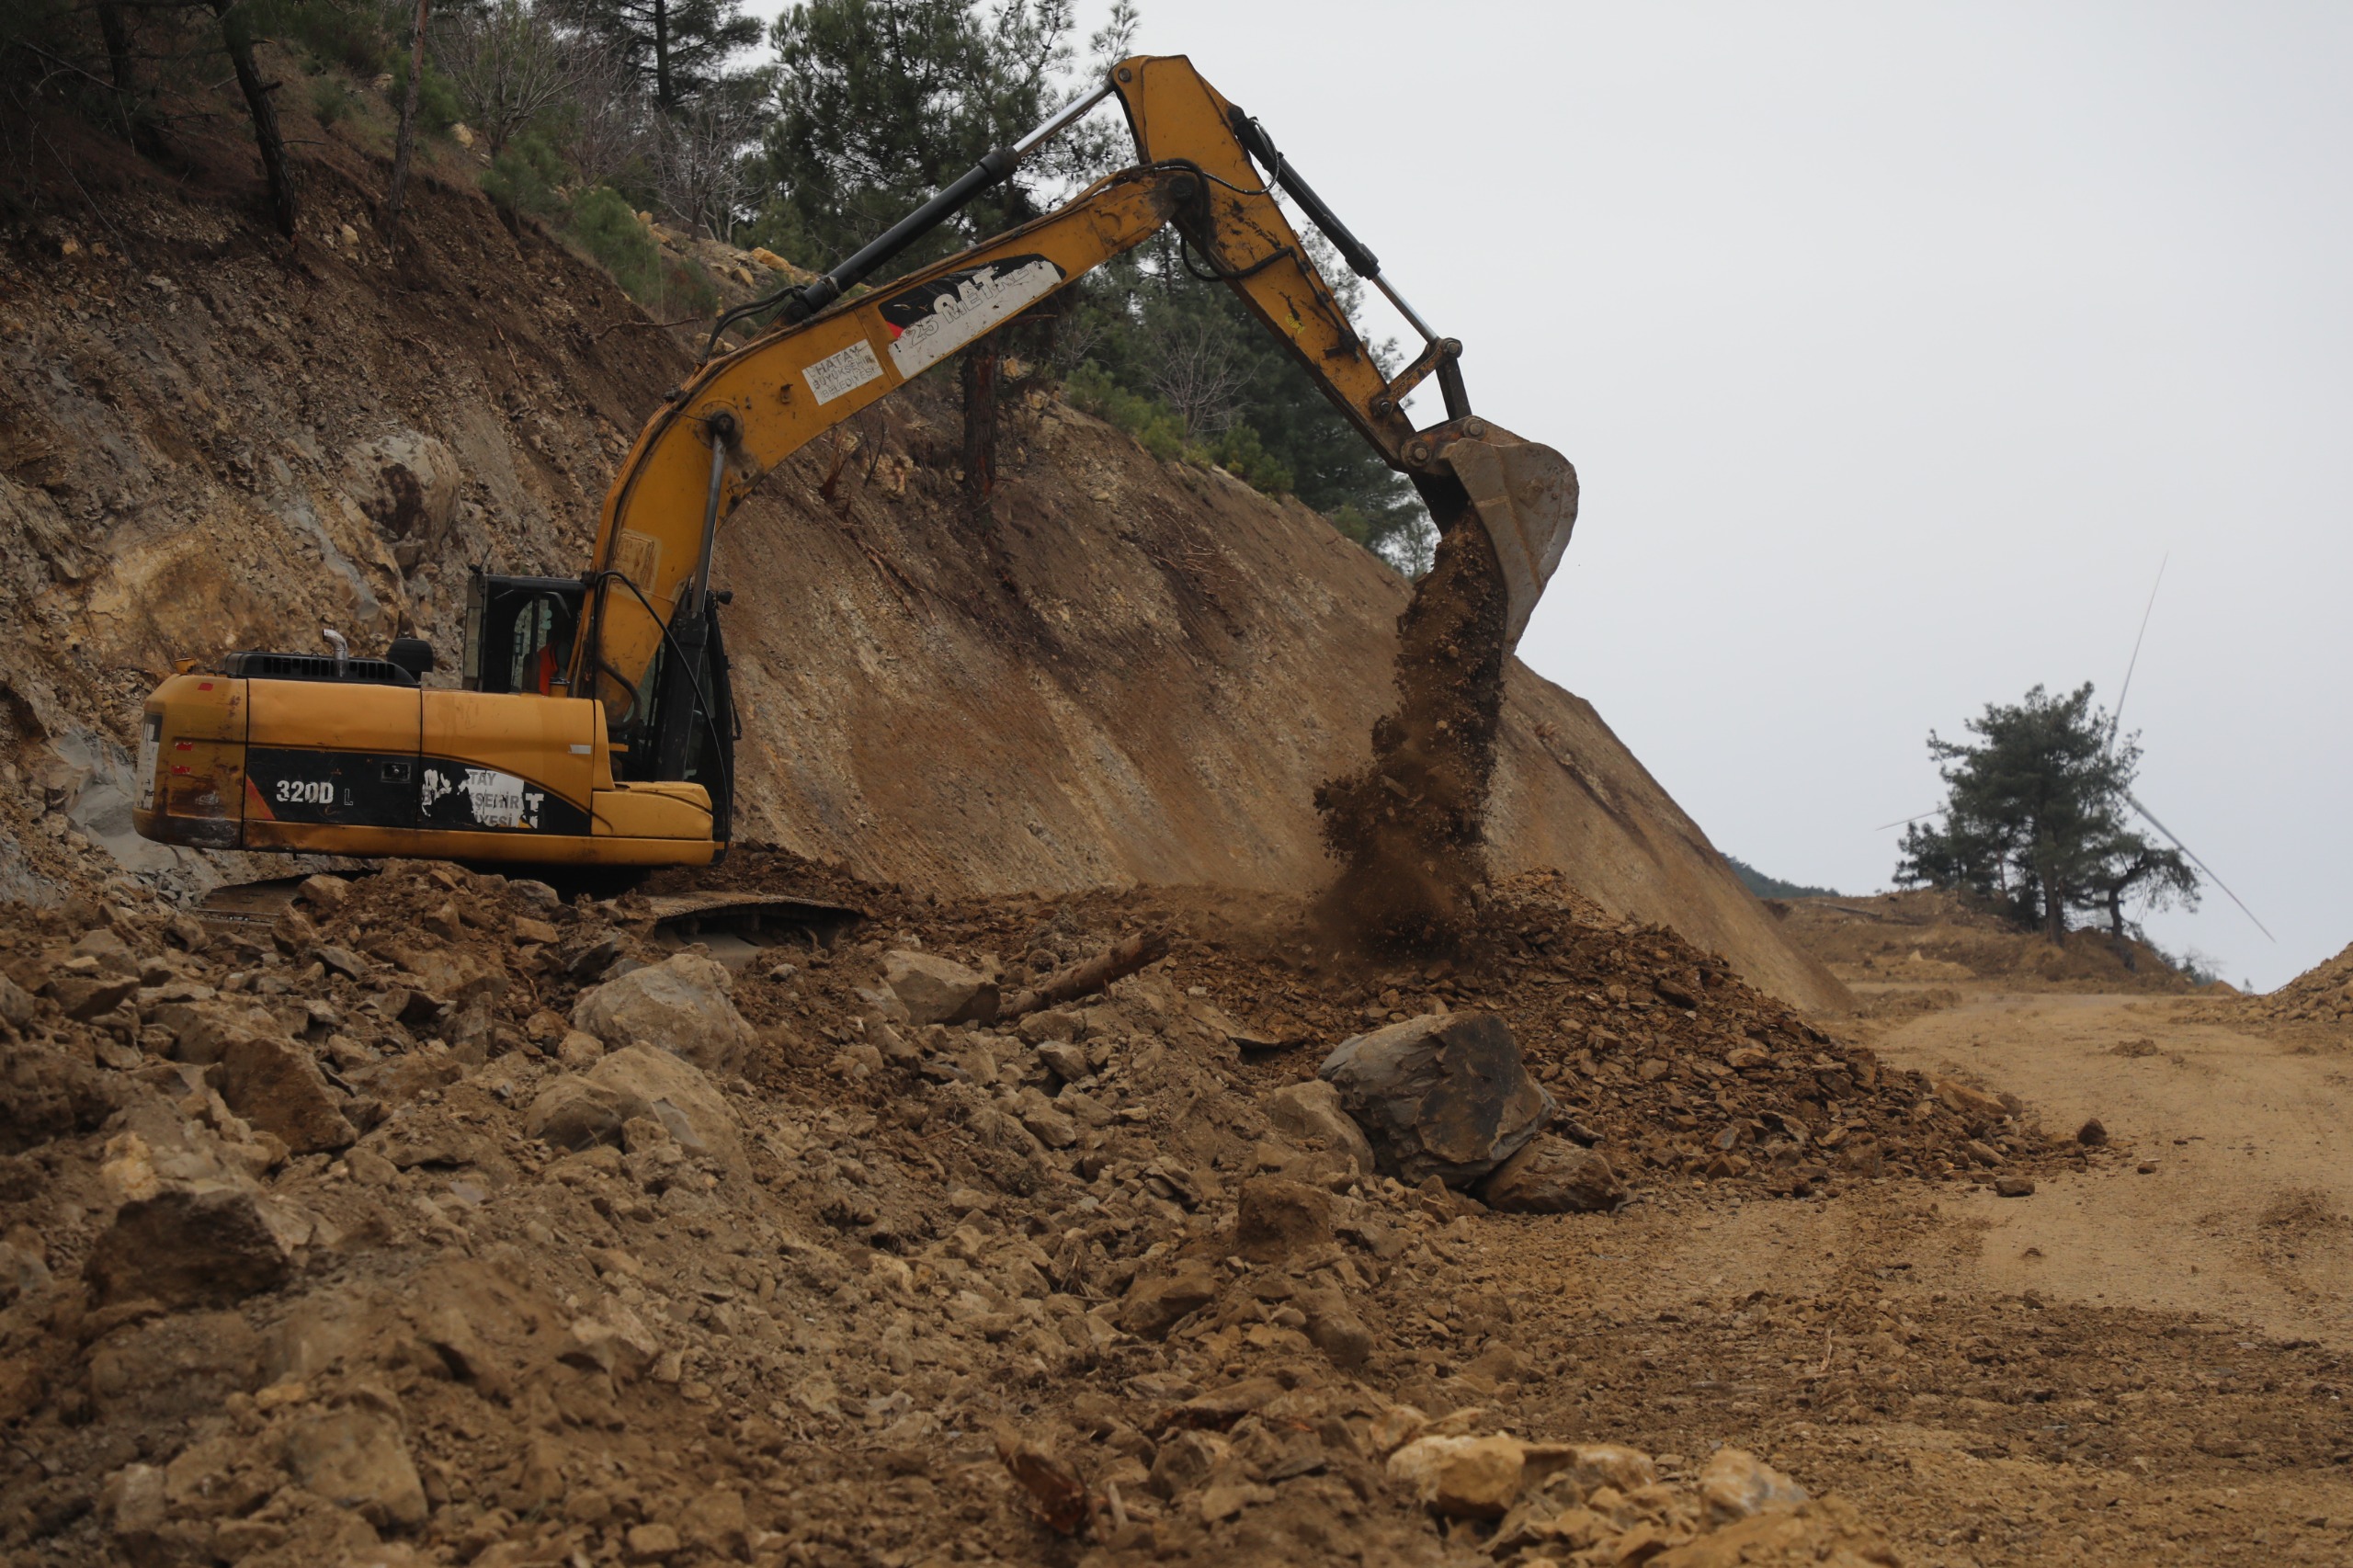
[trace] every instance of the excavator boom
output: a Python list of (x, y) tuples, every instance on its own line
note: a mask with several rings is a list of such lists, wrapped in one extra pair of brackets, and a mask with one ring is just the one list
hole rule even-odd
[[(1225, 283), (1295, 357), (1358, 432), (1420, 491), (1443, 532), (1472, 522), (1485, 531), (1508, 597), (1507, 637), (1515, 642), (1565, 546), (1575, 511), (1574, 475), (1558, 453), (1495, 429), (1470, 412), (1455, 340), (1435, 336), (1381, 274), (1379, 262), (1290, 166), (1263, 130), (1176, 56), (1123, 61), (1102, 86), (1012, 148), (1000, 150), (816, 282), (766, 301), (778, 321), (747, 345), (710, 358), (646, 424), (607, 495), (588, 572), (573, 579), (479, 578), (469, 614), (464, 691), (424, 687), (415, 665), (298, 655), (237, 654), (235, 669), (176, 675), (151, 697), (143, 721), (145, 794), (133, 817), (148, 837), (209, 846), (591, 864), (701, 863), (727, 839), (733, 791), (733, 709), (710, 574), (720, 526), (769, 471), (810, 441), (1108, 260), (1173, 224), (1201, 274)], [(1141, 158), (1046, 215), (865, 293), (853, 290), (1079, 116), (1109, 96), (1121, 102)], [(1310, 215), (1350, 267), (1387, 293), (1427, 340), (1421, 353), (1394, 378), (1383, 375), (1275, 196), (1279, 187)], [(1403, 409), (1407, 393), (1435, 375), (1448, 408), (1444, 423), (1417, 430)]]

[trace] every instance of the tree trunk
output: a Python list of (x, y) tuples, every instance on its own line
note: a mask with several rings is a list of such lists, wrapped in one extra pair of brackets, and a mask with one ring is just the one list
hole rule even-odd
[(676, 106), (672, 79), (666, 0), (654, 0), (654, 24), (657, 102), (665, 113), (675, 113)]
[(395, 151), (385, 210), (388, 241), (395, 244), (415, 145), (415, 131), (419, 103), (430, 0), (417, 0), (413, 26), (408, 78), (397, 132)]
[(263, 83), (255, 61), (251, 31), (240, 0), (212, 0), (212, 6), (221, 26), (223, 43), (249, 111), (269, 192), (275, 228), (290, 239), (295, 234), (297, 209), (293, 179), (271, 95), (277, 85)]
[(147, 155), (158, 155), (163, 150), (161, 138), (152, 119), (139, 107), (132, 45), (123, 6), (108, 3), (97, 6), (97, 17), (108, 58), (110, 77), (126, 135), (135, 149)]
[(961, 368), (963, 410), (963, 466), (967, 495), (976, 507), (984, 506), (994, 489), (996, 475), (999, 356), (992, 349), (978, 345), (964, 354)]
[(96, 9), (100, 30), (108, 56), (111, 78), (118, 96), (128, 101), (134, 89), (129, 32), (120, 6), (116, 4), (99, 4)]

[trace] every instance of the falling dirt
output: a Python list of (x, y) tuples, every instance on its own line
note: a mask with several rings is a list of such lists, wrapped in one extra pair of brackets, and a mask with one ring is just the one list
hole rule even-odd
[(1398, 705), (1372, 727), (1372, 762), (1358, 772), (1324, 782), (1314, 793), (1326, 846), (1343, 870), (1322, 904), (1331, 925), (1374, 948), (1443, 948), (1463, 931), (1486, 878), (1484, 820), (1495, 762), (1506, 656), (1506, 589), (1486, 531), (1460, 494), (1425, 485), (1434, 516), (1455, 517), (1438, 542), (1433, 565), (1400, 618), (1393, 678)]

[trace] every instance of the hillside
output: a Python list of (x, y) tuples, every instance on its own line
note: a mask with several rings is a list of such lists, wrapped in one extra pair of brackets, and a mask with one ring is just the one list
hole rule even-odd
[(1825, 895), (1769, 903), (1787, 937), (1847, 984), (1868, 988), (1937, 986), (1978, 981), (2013, 989), (2189, 992), (2196, 984), (2145, 942), (2129, 939), (2121, 951), (2106, 931), (2074, 929), (2057, 945), (1947, 891), (1926, 889), (1860, 896)]
[[(23, 897), (121, 865), (175, 886), (235, 873), (129, 837), (124, 744), (140, 693), (173, 659), (248, 646), (314, 647), (325, 624), (369, 646), (410, 625), (454, 657), (467, 563), (535, 572), (578, 570), (604, 483), (638, 424), (688, 361), (600, 272), (470, 192), (427, 187), (411, 216), (415, 252), (397, 265), (369, 230), (365, 164), (331, 142), (312, 169), (305, 230), (290, 248), (265, 241), (200, 188), (167, 193), (119, 155), (81, 176), (107, 197), (106, 219), (78, 227), (54, 215), (14, 234), (0, 325), (9, 447), (0, 494), (0, 596), (28, 633), (0, 650), (21, 770), (40, 777), (43, 798), (1, 808), (0, 887)], [(1304, 892), (1327, 877), (1310, 802), (1313, 784), (1354, 763), (1384, 701), (1402, 580), (1296, 504), (1277, 503), (1215, 470), (1158, 462), (1114, 430), (1035, 392), (1009, 424), (996, 529), (976, 535), (957, 496), (953, 434), (932, 389), (920, 388), (791, 462), (730, 523), (718, 577), (737, 595), (731, 638), (744, 725), (744, 834), (873, 879), (947, 892), (1148, 881)], [(1515, 665), (1491, 831), (1499, 872), (1556, 868), (1608, 909), (1674, 926), (1765, 988), (1813, 1008), (1841, 1005), (1837, 984), (1783, 943), (1759, 906), (1587, 704)]]

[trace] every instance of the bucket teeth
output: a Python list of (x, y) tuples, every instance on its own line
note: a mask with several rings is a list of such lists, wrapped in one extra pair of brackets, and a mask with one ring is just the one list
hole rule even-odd
[(1543, 590), (1561, 562), (1574, 526), (1579, 486), (1574, 467), (1558, 451), (1491, 426), (1482, 437), (1456, 438), (1439, 451), (1461, 483), (1490, 539), (1507, 589), (1506, 651), (1515, 648)]

